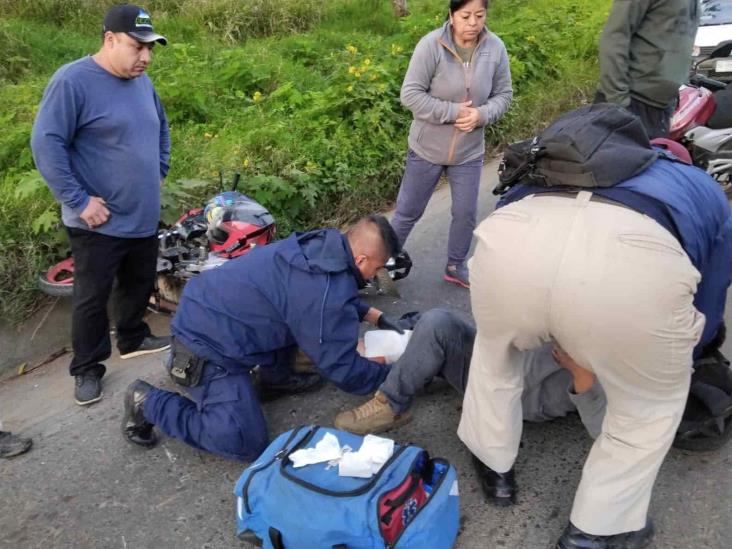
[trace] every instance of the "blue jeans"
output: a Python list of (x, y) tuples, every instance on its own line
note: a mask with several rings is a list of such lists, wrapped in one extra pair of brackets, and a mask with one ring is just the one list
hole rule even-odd
[(451, 212), (452, 218), (449, 231), (447, 256), (449, 265), (461, 265), (465, 260), (469, 250), (476, 223), (477, 200), (483, 163), (483, 157), (463, 164), (446, 166), (433, 164), (421, 158), (409, 148), (407, 155), (406, 165), (397, 200), (396, 211), (391, 223), (402, 246), (412, 229), (422, 215), (443, 172), (446, 172), (450, 186), (452, 202)]

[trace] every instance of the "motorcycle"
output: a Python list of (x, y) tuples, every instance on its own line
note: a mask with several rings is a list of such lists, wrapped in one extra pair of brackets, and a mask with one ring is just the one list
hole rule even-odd
[[(268, 244), (274, 240), (276, 233), (276, 223), (269, 211), (257, 202), (236, 190), (240, 177), (238, 173), (234, 176), (231, 190), (218, 193), (203, 206), (188, 210), (170, 227), (159, 230), (158, 237), (159, 246), (155, 289), (151, 297), (149, 307), (152, 311), (170, 314), (174, 312), (186, 282), (204, 271), (218, 267), (229, 260), (246, 254), (256, 247)], [(51, 296), (68, 297), (73, 293), (74, 257), (69, 257), (51, 267), (39, 276), (38, 285), (41, 291)], [(403, 252), (396, 257), (389, 259), (384, 272), (380, 274), (369, 284), (380, 293), (394, 293), (393, 282), (409, 275), (412, 264), (408, 254)], [(223, 189), (223, 179), (220, 175), (220, 184)]]
[[(728, 84), (709, 78), (698, 72), (691, 76), (687, 85), (682, 85), (679, 92), (679, 102), (670, 122), (669, 138), (683, 145), (690, 153), (693, 164), (703, 169), (717, 180), (726, 194), (732, 195), (732, 119), (732, 88), (727, 89)], [(728, 57), (732, 51), (732, 40), (723, 43), (704, 60)], [(695, 72), (699, 63), (694, 66)]]

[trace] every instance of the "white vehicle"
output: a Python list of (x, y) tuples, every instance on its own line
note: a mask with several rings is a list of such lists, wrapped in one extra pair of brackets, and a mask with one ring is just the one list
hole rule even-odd
[[(699, 25), (692, 52), (693, 59), (695, 63), (708, 56), (721, 43), (732, 39), (732, 0), (700, 0), (699, 4), (700, 14)], [(727, 81), (732, 81), (732, 57), (720, 59), (711, 59), (701, 62), (697, 68), (697, 72), (718, 80)]]

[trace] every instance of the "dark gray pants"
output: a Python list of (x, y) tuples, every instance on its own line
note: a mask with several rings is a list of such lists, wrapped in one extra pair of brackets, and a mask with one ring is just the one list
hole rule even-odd
[(476, 223), (476, 214), (478, 193), (483, 162), (482, 158), (459, 165), (446, 166), (434, 164), (423, 159), (410, 149), (407, 154), (406, 165), (397, 200), (396, 211), (391, 222), (401, 245), (405, 242), (413, 227), (422, 216), (432, 194), (443, 172), (446, 172), (450, 185), (452, 205), (451, 210), (452, 218), (449, 231), (448, 244), (448, 265), (460, 265), (466, 260)]
[(434, 377), (439, 375), (448, 381), (460, 394), (464, 394), (467, 383), (469, 368), (476, 331), (473, 325), (465, 321), (453, 312), (443, 309), (431, 309), (422, 314), (402, 355), (392, 366), (389, 374), (380, 388), (381, 392), (386, 395), (395, 411), (402, 412), (410, 407), (414, 395), (431, 381)]
[[(428, 384), (436, 375), (442, 377), (462, 395), (466, 389), (476, 330), (474, 325), (464, 320), (454, 312), (444, 309), (431, 309), (422, 314), (414, 328), (413, 334), (403, 354), (393, 365), (380, 390), (388, 398), (394, 412), (403, 412), (411, 406), (414, 395)], [(591, 433), (598, 431), (604, 412), (604, 394), (599, 402), (596, 395), (598, 388), (582, 395), (570, 395), (568, 388), (571, 382), (571, 375), (553, 361), (551, 344), (521, 353), (521, 367), (524, 374), (524, 390), (522, 396), (523, 418), (528, 421), (545, 421), (560, 417), (579, 408), (584, 421)]]

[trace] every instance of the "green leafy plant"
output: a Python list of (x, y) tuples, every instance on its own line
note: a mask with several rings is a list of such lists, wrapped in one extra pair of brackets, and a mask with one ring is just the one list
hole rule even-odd
[[(144, 5), (152, 12), (156, 28), (168, 36), (170, 45), (156, 48), (150, 73), (170, 120), (172, 144), (171, 171), (162, 190), (162, 222), (173, 223), (185, 210), (202, 205), (218, 188), (218, 171), (242, 173), (239, 189), (265, 205), (276, 216), (280, 235), (321, 225), (339, 226), (363, 214), (388, 207), (396, 195), (402, 171), (411, 114), (399, 103), (399, 90), (414, 46), (424, 34), (445, 23), (447, 0), (412, 0), (409, 17), (395, 18), (387, 0), (279, 0), (151, 0)], [(14, 323), (22, 320), (38, 304), (35, 283), (38, 272), (68, 253), (57, 204), (35, 170), (28, 142), (33, 120), (45, 84), (57, 67), (94, 51), (99, 47), (99, 21), (109, 4), (108, 0), (0, 0), (0, 45), (5, 53), (0, 72), (0, 241), (6, 255), (0, 263), (0, 317)], [(514, 83), (514, 103), (502, 121), (486, 130), (489, 144), (495, 147), (532, 134), (559, 113), (585, 100), (593, 90), (597, 75), (597, 38), (611, 0), (496, 0), (491, 3), (488, 25), (508, 47)]]

